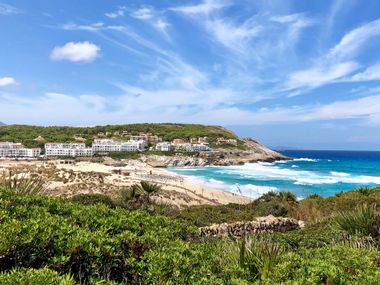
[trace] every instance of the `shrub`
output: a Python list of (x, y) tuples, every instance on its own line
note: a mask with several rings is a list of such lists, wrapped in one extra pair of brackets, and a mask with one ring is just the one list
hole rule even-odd
[(263, 280), (268, 279), (271, 273), (274, 269), (278, 261), (279, 257), (282, 252), (282, 249), (279, 243), (274, 242), (267, 236), (257, 236), (259, 237), (248, 238), (250, 239), (244, 238), (242, 241), (240, 247), (240, 254), (239, 263), (241, 267), (247, 270), (250, 277), (254, 280), (258, 279)]
[(363, 204), (356, 207), (354, 211), (348, 212), (340, 212), (336, 218), (336, 222), (339, 227), (351, 235), (371, 236), (375, 238), (379, 237), (380, 231), (380, 216), (376, 209), (376, 205), (368, 206), (367, 204)]
[(52, 285), (50, 284), (59, 285), (74, 285), (75, 283), (72, 277), (65, 275), (61, 276), (56, 272), (52, 270), (45, 268), (40, 269), (25, 269), (13, 270), (7, 273), (0, 273), (0, 284), (5, 285), (26, 285), (24, 284), (33, 285)]
[(71, 199), (73, 202), (78, 203), (85, 205), (94, 205), (100, 203), (108, 206), (112, 208), (116, 207), (115, 206), (115, 204), (113, 201), (109, 196), (101, 194), (80, 194), (73, 196)]

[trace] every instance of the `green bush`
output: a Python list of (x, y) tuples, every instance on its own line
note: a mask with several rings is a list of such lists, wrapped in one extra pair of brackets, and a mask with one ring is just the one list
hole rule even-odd
[(329, 284), (333, 285), (348, 284), (361, 284), (372, 285), (379, 284), (380, 276), (380, 269), (377, 261), (380, 256), (380, 253), (375, 251), (369, 251), (342, 246), (330, 246), (317, 249), (301, 249), (295, 252), (290, 252), (282, 255), (276, 268), (272, 273), (270, 280), (263, 284), (289, 284), (293, 285), (298, 284)]
[(110, 207), (113, 208), (115, 207), (115, 203), (114, 202), (109, 196), (101, 194), (80, 194), (73, 196), (71, 199), (73, 202), (78, 203), (85, 205), (93, 205), (101, 203)]
[(25, 269), (13, 270), (7, 273), (0, 273), (0, 284), (5, 285), (65, 285), (74, 285), (75, 283), (72, 277), (65, 275), (61, 276), (56, 272), (52, 270), (45, 268), (40, 269)]

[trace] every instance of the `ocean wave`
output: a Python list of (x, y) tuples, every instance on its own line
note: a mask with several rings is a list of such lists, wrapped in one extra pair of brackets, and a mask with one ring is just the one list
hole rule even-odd
[(211, 178), (208, 180), (210, 183), (223, 184), (225, 183), (222, 181)]
[(296, 158), (291, 161), (296, 161), (311, 162), (316, 162), (320, 161), (318, 159), (304, 158)]
[(332, 171), (329, 173), (334, 176), (345, 177), (350, 176), (350, 174), (344, 172), (340, 172)]
[(265, 165), (252, 163), (241, 166), (233, 166), (224, 168), (218, 170), (218, 173), (224, 175), (231, 175), (245, 179), (265, 181), (270, 180), (275, 180), (292, 181), (293, 184), (298, 185), (332, 184), (340, 183), (363, 184), (380, 184), (380, 177), (376, 176), (354, 175), (349, 174), (349, 173), (333, 171), (326, 173), (297, 169), (293, 167), (289, 168), (283, 168), (273, 165)]

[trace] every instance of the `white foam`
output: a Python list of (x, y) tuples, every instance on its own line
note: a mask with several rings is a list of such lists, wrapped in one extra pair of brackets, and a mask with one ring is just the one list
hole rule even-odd
[(342, 172), (338, 172), (332, 171), (329, 173), (334, 176), (345, 177), (350, 176), (350, 174)]
[(273, 165), (265, 165), (252, 163), (241, 166), (232, 166), (219, 169), (217, 172), (221, 174), (232, 175), (239, 177), (256, 180), (278, 180), (293, 181), (293, 184), (302, 185), (325, 184), (347, 183), (358, 184), (380, 184), (380, 177), (376, 176), (370, 176), (358, 175), (354, 176), (343, 172), (336, 172), (332, 171), (328, 173), (302, 170), (291, 168), (283, 168)]
[(297, 161), (312, 162), (318, 162), (318, 159), (304, 158), (296, 158), (291, 161)]
[(208, 180), (210, 183), (223, 184), (225, 183), (222, 181), (211, 178), (211, 179)]

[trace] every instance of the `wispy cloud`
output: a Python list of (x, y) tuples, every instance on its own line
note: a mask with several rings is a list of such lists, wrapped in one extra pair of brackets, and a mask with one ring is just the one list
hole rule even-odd
[(359, 68), (359, 66), (356, 62), (351, 61), (347, 62), (338, 63), (333, 65), (322, 66), (317, 66), (310, 69), (302, 70), (295, 72), (291, 74), (287, 83), (287, 87), (291, 89), (302, 88), (315, 88), (327, 84), (334, 82), (338, 79), (350, 74)]
[(337, 82), (376, 80), (379, 76), (378, 72), (379, 66), (374, 66), (369, 68), (363, 72), (356, 74), (351, 77), (347, 76), (359, 69), (360, 65), (357, 61), (356, 57), (371, 39), (380, 35), (380, 19), (365, 24), (346, 33), (338, 43), (334, 47), (330, 49), (328, 53), (315, 60), (316, 64), (310, 68), (294, 72), (289, 75), (289, 79), (286, 83), (286, 88), (299, 90), (291, 93), (291, 96), (301, 94), (305, 91), (325, 85)]
[(218, 18), (220, 19), (208, 20), (205, 22), (207, 28), (217, 41), (226, 47), (232, 50), (239, 52), (244, 52), (247, 48), (250, 40), (256, 37), (261, 33), (262, 27), (250, 19), (241, 24), (238, 25), (225, 19)]
[[(319, 104), (287, 107), (263, 108), (252, 110), (243, 109), (235, 105), (223, 104), (235, 96), (231, 90), (204, 90), (200, 92), (191, 92), (180, 90), (171, 90), (149, 91), (142, 88), (126, 85), (122, 87), (124, 94), (110, 97), (95, 95), (82, 95), (76, 96), (59, 93), (50, 92), (35, 98), (29, 98), (6, 95), (0, 95), (2, 102), (0, 106), (0, 113), (10, 121), (17, 123), (28, 122), (34, 124), (64, 124), (79, 125), (85, 122), (93, 125), (98, 124), (115, 123), (123, 121), (134, 122), (185, 122), (214, 124), (241, 125), (256, 125), (280, 123), (324, 121), (352, 119), (358, 119), (364, 124), (377, 125), (380, 121), (380, 95), (374, 95), (352, 100), (337, 101), (323, 105)], [(210, 92), (216, 96), (204, 96)]]
[(195, 5), (189, 5), (174, 7), (170, 8), (170, 10), (177, 12), (178, 12), (189, 15), (198, 15), (200, 14), (207, 15), (211, 13), (221, 9), (229, 5), (231, 1), (225, 0), (205, 0), (199, 4)]
[(380, 63), (373, 65), (365, 69), (363, 72), (357, 73), (351, 77), (348, 81), (365, 81), (380, 80)]
[(90, 42), (69, 42), (62, 46), (56, 46), (52, 51), (50, 56), (52, 60), (57, 61), (62, 60), (66, 60), (74, 62), (92, 62), (98, 57), (100, 52), (100, 48), (96, 45)]
[(165, 19), (162, 15), (162, 12), (158, 11), (157, 11), (151, 6), (143, 6), (135, 10), (130, 13), (130, 16), (136, 19), (147, 22), (157, 30), (163, 34), (164, 34), (167, 39), (170, 40), (170, 36), (167, 32), (167, 30), (170, 25)]
[(334, 58), (341, 59), (350, 58), (356, 55), (364, 45), (372, 38), (380, 36), (380, 19), (367, 23), (357, 28), (352, 30), (345, 35), (336, 46), (332, 48), (328, 56)]
[(19, 9), (13, 6), (0, 2), (0, 15), (6, 15), (19, 14), (23, 12)]
[(113, 19), (124, 16), (126, 8), (125, 6), (119, 6), (117, 10), (113, 12), (111, 12), (105, 13), (105, 16), (109, 18)]
[(82, 25), (74, 23), (70, 22), (72, 23), (68, 23), (61, 26), (65, 30), (78, 30), (94, 32), (105, 30), (108, 30), (121, 31), (126, 29), (126, 27), (121, 25), (106, 25), (102, 22), (99, 22), (90, 24)]

